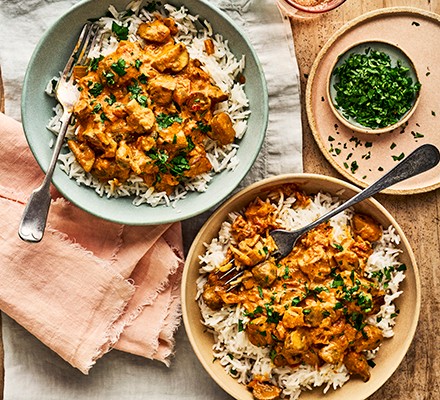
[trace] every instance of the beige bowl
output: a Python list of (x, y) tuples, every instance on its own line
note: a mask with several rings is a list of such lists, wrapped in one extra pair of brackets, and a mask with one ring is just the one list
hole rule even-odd
[[(307, 193), (322, 191), (335, 195), (342, 199), (349, 198), (359, 192), (359, 188), (334, 178), (311, 174), (290, 174), (267, 179), (254, 184), (236, 194), (219, 208), (203, 226), (192, 244), (186, 261), (182, 283), (182, 303), (184, 324), (191, 344), (195, 353), (207, 372), (227, 393), (239, 400), (251, 400), (253, 397), (246, 387), (227, 374), (219, 362), (213, 362), (213, 338), (201, 322), (201, 315), (196, 299), (196, 281), (199, 276), (199, 256), (205, 252), (204, 243), (209, 243), (218, 233), (221, 223), (226, 220), (229, 212), (240, 210), (256, 197), (261, 196), (280, 184), (294, 183)], [(400, 260), (407, 265), (406, 278), (400, 287), (404, 292), (395, 303), (400, 311), (395, 328), (395, 337), (384, 342), (375, 360), (376, 366), (371, 372), (371, 378), (366, 384), (358, 379), (351, 379), (341, 388), (335, 391), (331, 389), (325, 396), (320, 388), (301, 394), (301, 399), (319, 399), (338, 400), (343, 399), (358, 400), (365, 399), (372, 394), (386, 382), (397, 368), (407, 352), (414, 335), (418, 321), (420, 306), (420, 282), (415, 258), (407, 239), (395, 220), (380, 203), (371, 198), (356, 206), (356, 210), (370, 214), (384, 226), (393, 225), (401, 238), (400, 247), (402, 251)]]
[(331, 67), (328, 74), (327, 81), (327, 96), (330, 107), (337, 119), (348, 128), (354, 131), (366, 134), (380, 134), (392, 131), (406, 123), (413, 114), (419, 102), (420, 96), (420, 89), (412, 102), (412, 106), (400, 119), (397, 123), (385, 127), (377, 128), (372, 128), (364, 126), (359, 123), (353, 118), (343, 115), (342, 111), (336, 107), (336, 100), (335, 102), (336, 91), (333, 86), (336, 81), (333, 73), (336, 67), (340, 66), (352, 54), (360, 54), (364, 53), (366, 49), (371, 48), (385, 53), (390, 56), (393, 66), (399, 60), (403, 66), (409, 69), (409, 75), (412, 79), (414, 83), (419, 81), (416, 69), (413, 62), (405, 52), (399, 47), (388, 42), (377, 40), (359, 42), (352, 45), (340, 54)]

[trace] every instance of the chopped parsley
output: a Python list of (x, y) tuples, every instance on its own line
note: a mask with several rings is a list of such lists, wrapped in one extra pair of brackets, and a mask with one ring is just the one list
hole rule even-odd
[(331, 283), (330, 286), (331, 288), (335, 288), (339, 287), (344, 286), (344, 281), (340, 274), (338, 274)]
[(212, 130), (211, 126), (202, 122), (203, 121), (197, 121), (197, 127), (202, 133), (206, 134)]
[(89, 93), (93, 96), (95, 97), (99, 96), (102, 92), (104, 88), (102, 84), (100, 83), (94, 83), (92, 87), (89, 89)]
[(112, 25), (112, 31), (117, 37), (119, 41), (123, 40), (127, 40), (129, 31), (128, 26), (124, 26), (120, 25), (115, 22), (113, 22)]
[(124, 59), (121, 58), (116, 62), (111, 65), (111, 69), (120, 76), (124, 76), (127, 72), (125, 68), (126, 68), (126, 63)]
[(393, 155), (392, 157), (394, 161), (401, 161), (405, 156), (403, 152), (401, 154), (397, 156)]
[(148, 77), (144, 74), (142, 74), (138, 76), (138, 79), (140, 83), (145, 84), (147, 83), (148, 79)]
[(97, 114), (102, 108), (102, 107), (101, 103), (98, 103), (94, 105), (92, 112), (93, 114)]
[(140, 67), (143, 63), (141, 60), (137, 59), (135, 61), (135, 67), (138, 71)]
[(163, 151), (151, 150), (145, 154), (150, 157), (155, 163), (158, 167), (161, 173), (169, 173), (174, 176), (179, 177), (183, 176), (185, 171), (189, 170), (190, 166), (188, 161), (184, 154), (179, 154), (171, 159), (167, 153)]
[(99, 62), (104, 58), (101, 54), (101, 56), (97, 58), (93, 58), (90, 62), (89, 67), (90, 71), (96, 71), (98, 68)]
[(421, 87), (420, 82), (414, 82), (409, 75), (409, 68), (403, 66), (399, 59), (396, 65), (392, 65), (390, 55), (367, 47), (364, 54), (352, 54), (339, 66), (333, 72), (336, 79), (334, 86), (336, 90), (335, 102), (337, 107), (346, 118), (350, 117), (365, 127), (374, 128), (382, 128), (397, 123), (400, 119), (412, 106), (415, 98)]
[(110, 96), (105, 98), (104, 101), (108, 103), (110, 106), (114, 104), (117, 101), (115, 96), (112, 92), (110, 95)]
[(109, 120), (105, 113), (103, 111), (100, 115), (100, 119), (103, 124), (105, 121), (109, 121)]
[(107, 84), (110, 85), (110, 86), (115, 84), (115, 74), (113, 72), (109, 71), (105, 71), (104, 73), (103, 71), (103, 76), (106, 80)]
[(170, 114), (160, 113), (160, 114), (156, 116), (156, 121), (159, 127), (159, 128), (164, 129), (171, 126), (174, 122), (182, 123), (182, 118), (178, 116), (179, 115), (174, 113)]

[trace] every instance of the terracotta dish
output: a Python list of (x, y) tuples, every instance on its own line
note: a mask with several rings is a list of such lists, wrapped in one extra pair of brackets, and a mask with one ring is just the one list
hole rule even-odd
[[(338, 172), (357, 185), (365, 187), (376, 180), (417, 147), (427, 142), (440, 147), (440, 136), (438, 132), (440, 113), (440, 105), (438, 95), (440, 91), (440, 55), (432, 48), (432, 43), (440, 42), (440, 17), (436, 14), (409, 7), (396, 7), (377, 10), (363, 15), (347, 23), (331, 37), (319, 53), (309, 75), (306, 92), (306, 106), (309, 123), (315, 139), (322, 153)], [(421, 94), (419, 103), (414, 113), (404, 126), (382, 135), (369, 135), (356, 132), (342, 124), (332, 112), (327, 96), (327, 80), (329, 71), (338, 56), (351, 46), (362, 41), (374, 41), (391, 43), (404, 51), (413, 62), (421, 84)], [(385, 193), (400, 194), (408, 194), (426, 192), (440, 187), (440, 165), (422, 176), (410, 179), (386, 190)]]

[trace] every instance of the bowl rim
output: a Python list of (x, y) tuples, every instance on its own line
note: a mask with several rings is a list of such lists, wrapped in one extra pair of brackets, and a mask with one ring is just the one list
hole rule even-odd
[[(189, 319), (188, 306), (189, 302), (195, 302), (196, 298), (189, 298), (190, 289), (189, 285), (195, 285), (195, 282), (189, 282), (190, 269), (197, 266), (191, 266), (200, 254), (195, 254), (196, 247), (218, 214), (227, 214), (227, 210), (235, 203), (246, 197), (255, 198), (258, 194), (250, 196), (250, 192), (264, 186), (283, 184), (298, 180), (303, 181), (308, 180), (327, 181), (339, 186), (335, 193), (345, 189), (353, 190), (355, 194), (362, 190), (356, 186), (335, 177), (312, 173), (290, 173), (266, 178), (250, 185), (235, 194), (214, 211), (200, 229), (193, 241), (186, 257), (181, 284), (181, 294), (182, 314), (185, 330), (192, 348), (202, 366), (212, 379), (226, 392), (238, 400), (243, 400), (238, 393), (223, 380), (215, 374), (211, 373), (212, 363), (208, 363), (203, 356)], [(404, 350), (393, 364), (393, 368), (388, 373), (385, 379), (381, 378), (378, 384), (372, 387), (370, 396), (386, 383), (397, 369), (405, 356), (414, 338), (420, 316), (421, 302), (421, 280), (416, 258), (409, 242), (400, 226), (395, 219), (380, 202), (372, 197), (363, 201), (369, 203), (387, 218), (390, 224), (395, 228), (401, 239), (400, 245), (406, 249), (411, 263), (411, 268), (414, 274), (416, 303), (413, 318), (404, 340), (400, 344), (399, 348)], [(202, 323), (199, 306), (197, 305), (199, 316), (198, 320)], [(233, 379), (224, 371), (223, 377)], [(206, 335), (213, 335), (206, 331)]]
[(323, 4), (319, 4), (315, 6), (303, 6), (297, 3), (293, 0), (283, 0), (287, 5), (292, 7), (300, 11), (312, 14), (323, 14), (332, 10), (344, 4), (346, 0), (330, 0)]
[[(194, 11), (194, 4), (200, 3), (202, 7), (217, 15), (219, 20), (224, 20), (228, 27), (237, 33), (252, 57), (258, 77), (258, 80), (262, 90), (259, 94), (261, 113), (259, 127), (261, 134), (252, 140), (257, 151), (249, 157), (246, 163), (241, 159), (240, 174), (230, 187), (222, 193), (222, 197), (212, 195), (199, 202), (199, 208), (176, 212), (171, 205), (152, 206), (147, 204), (136, 206), (132, 204), (133, 196), (109, 199), (94, 192), (94, 188), (82, 185), (78, 188), (76, 182), (72, 179), (68, 178), (71, 183), (65, 184), (64, 179), (64, 173), (56, 170), (52, 180), (54, 186), (69, 201), (90, 214), (111, 222), (129, 225), (153, 225), (181, 221), (199, 215), (217, 205), (231, 194), (245, 177), (260, 153), (266, 134), (269, 121), (269, 99), (267, 82), (262, 64), (258, 55), (245, 30), (223, 11), (206, 0), (194, 0), (189, 4), (183, 0), (171, 0), (170, 4), (183, 6), (191, 13), (198, 16), (202, 22), (204, 17)], [(28, 109), (33, 109), (33, 102), (32, 98), (35, 93), (32, 89), (32, 81), (31, 73), (42, 57), (44, 47), (53, 35), (55, 30), (74, 17), (76, 13), (81, 13), (81, 9), (91, 9), (97, 4), (96, 0), (82, 0), (60, 15), (43, 34), (35, 47), (27, 66), (23, 82), (21, 108), (23, 128), (28, 146), (44, 174), (48, 168), (41, 150), (34, 146), (37, 141), (34, 134), (29, 134), (35, 129), (33, 120), (27, 117)], [(189, 192), (186, 199), (179, 200), (178, 204), (183, 201), (194, 202), (196, 196), (202, 195), (207, 192), (213, 193), (211, 181), (206, 192)], [(104, 211), (109, 207), (107, 201), (122, 203), (128, 202), (137, 212), (125, 213), (127, 205), (120, 204), (109, 206), (113, 213)], [(93, 209), (87, 199), (87, 192), (100, 200), (93, 200)], [(98, 7), (108, 7), (116, 2), (107, 0)], [(164, 207), (168, 210), (163, 217), (157, 217), (160, 209)], [(121, 0), (116, 3), (123, 3), (126, 7), (131, 0)], [(219, 175), (230, 172), (226, 170), (212, 176), (213, 180)], [(247, 130), (243, 138), (251, 131)], [(46, 130), (46, 125), (40, 128)], [(231, 42), (231, 38), (224, 38)], [(72, 35), (71, 30), (67, 35)], [(148, 209), (151, 211), (141, 211)]]
[(414, 113), (420, 101), (420, 97), (421, 89), (418, 91), (411, 107), (402, 117), (399, 121), (391, 125), (377, 129), (353, 124), (347, 119), (343, 115), (336, 107), (333, 101), (333, 97), (330, 92), (331, 88), (331, 80), (335, 67), (346, 54), (357, 47), (370, 44), (377, 43), (388, 46), (395, 49), (404, 56), (415, 76), (418, 82), (420, 82), (418, 73), (414, 63), (405, 51), (400, 46), (383, 39), (369, 39), (355, 42), (346, 47), (336, 58), (329, 69), (326, 81), (326, 94), (329, 106), (336, 118), (344, 125), (348, 128), (356, 132), (371, 135), (378, 135), (389, 132), (405, 124)]

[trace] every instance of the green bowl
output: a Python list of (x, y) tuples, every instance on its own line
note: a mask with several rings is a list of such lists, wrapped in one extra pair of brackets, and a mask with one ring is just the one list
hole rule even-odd
[[(169, 4), (176, 6), (184, 5), (190, 13), (210, 22), (214, 31), (220, 34), (228, 41), (230, 49), (238, 58), (244, 55), (246, 62), (244, 73), (246, 80), (245, 91), (249, 101), (251, 114), (248, 120), (247, 132), (241, 140), (238, 152), (239, 164), (233, 171), (224, 171), (214, 176), (208, 186), (207, 191), (202, 193), (190, 192), (185, 198), (178, 201), (174, 207), (162, 205), (154, 207), (146, 204), (136, 206), (132, 204), (133, 197), (117, 198), (100, 197), (92, 188), (79, 185), (57, 167), (52, 181), (61, 194), (77, 206), (94, 215), (113, 222), (134, 225), (152, 225), (179, 221), (198, 215), (219, 203), (233, 191), (244, 177), (253, 164), (263, 143), (268, 121), (268, 95), (263, 69), (251, 44), (242, 31), (227, 15), (203, 0), (168, 0)], [(48, 82), (62, 70), (75, 44), (82, 26), (88, 19), (100, 17), (106, 13), (110, 4), (121, 10), (125, 9), (130, 0), (85, 0), (72, 7), (67, 13), (60, 17), (52, 27), (47, 30), (39, 42), (32, 56), (25, 75), (22, 97), (22, 120), (27, 141), (33, 154), (43, 171), (47, 170), (52, 154), (49, 144), (55, 135), (45, 128), (52, 115), (56, 101), (44, 92)]]

